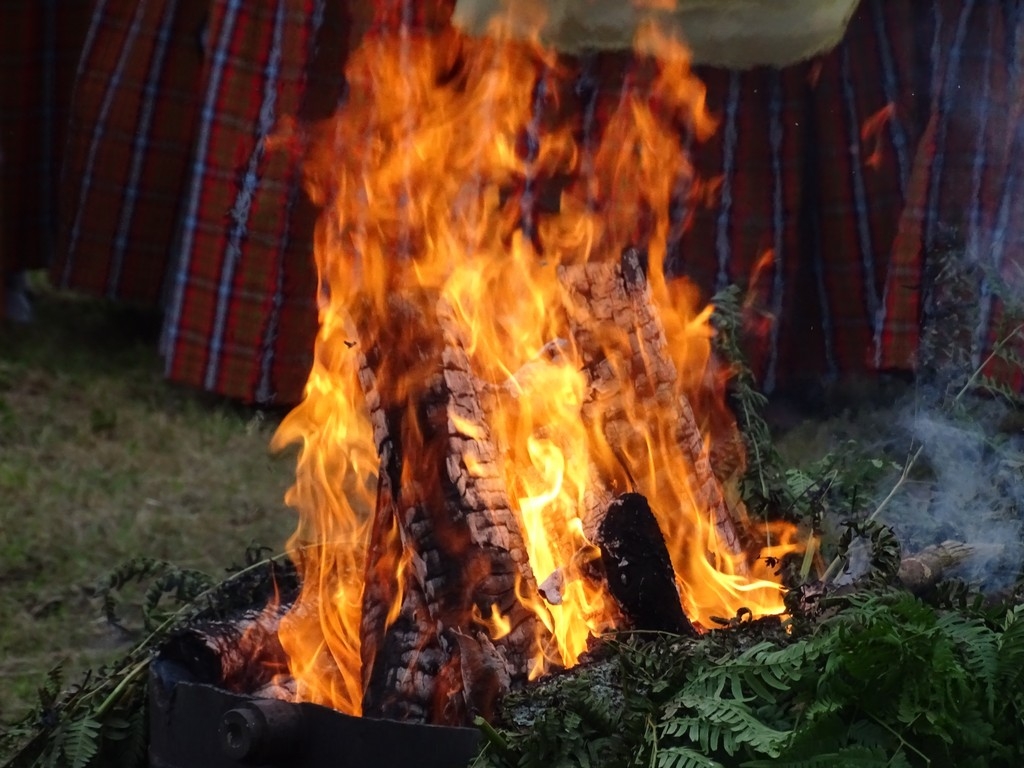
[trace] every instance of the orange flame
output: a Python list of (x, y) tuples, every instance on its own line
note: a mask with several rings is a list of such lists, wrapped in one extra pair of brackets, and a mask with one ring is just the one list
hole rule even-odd
[[(782, 613), (781, 589), (772, 573), (724, 545), (688, 461), (679, 456), (678, 407), (664, 407), (703, 387), (710, 350), (709, 308), (695, 312), (693, 287), (664, 277), (670, 203), (680, 175), (693, 175), (677, 132), (686, 123), (702, 138), (715, 129), (684, 47), (645, 24), (636, 40), (640, 55), (595, 148), (581, 148), (562, 103), (569, 67), (535, 44), (507, 41), (497, 25), (488, 40), (469, 40), (452, 32), (425, 38), (408, 33), (370, 38), (352, 55), (347, 71), (350, 99), (339, 115), (313, 138), (304, 166), (311, 198), (325, 209), (318, 226), (315, 255), (321, 282), (321, 325), (305, 399), (282, 424), (273, 445), (300, 444), (296, 483), (286, 500), (299, 509), (299, 528), (289, 542), (303, 577), (303, 592), (279, 632), (302, 698), (358, 715), (367, 660), (359, 642), (367, 572), (395, 571), (399, 593), (386, 595), (389, 624), (399, 615), (401, 585), (415, 572), (399, 525), (371, 536), (380, 483), (373, 411), (376, 375), (412, 396), (425, 372), (384, 366), (374, 374), (365, 364), (364, 338), (401, 339), (403, 312), (434, 311), (459, 327), (475, 376), (496, 394), (486, 427), (466, 418), (453, 427), (469, 440), (490, 439), (501, 453), (503, 482), (522, 529), (530, 567), (547, 599), (519, 588), (550, 638), (538, 638), (531, 675), (576, 663), (589, 638), (615, 627), (616, 608), (601, 586), (586, 576), (586, 563), (597, 555), (585, 529), (599, 476), (620, 492), (631, 485), (648, 497), (666, 537), (686, 614), (699, 625), (748, 607), (755, 615)], [(661, 316), (656, 330), (675, 369), (669, 391), (642, 398), (624, 361), (632, 355), (630, 329), (605, 321), (592, 329), (618, 384), (614, 402), (596, 399), (569, 321), (571, 301), (560, 268), (605, 261), (638, 243), (646, 248), (651, 299)], [(528, 180), (573, 179), (563, 190), (558, 212), (536, 215), (536, 231), (527, 236), (522, 227)], [(472, 618), (498, 640), (510, 631), (509, 619), (494, 605), (488, 618), (476, 606)], [(629, 425), (622, 444), (613, 444), (605, 432), (612, 410)], [(778, 534), (762, 557), (777, 557), (795, 545)], [(402, 482), (415, 482), (416, 463), (405, 461)], [(481, 471), (470, 450), (465, 465), (471, 476)], [(521, 138), (532, 131), (535, 146), (524, 153)]]

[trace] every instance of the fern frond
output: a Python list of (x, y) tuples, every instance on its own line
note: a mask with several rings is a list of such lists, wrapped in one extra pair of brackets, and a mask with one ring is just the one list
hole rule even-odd
[[(984, 392), (990, 395), (1004, 399), (1008, 404), (1018, 407), (1024, 406), (1024, 397), (1005, 382), (992, 376), (984, 375), (979, 375), (975, 380), (971, 386), (971, 390)], [(1024, 365), (1024, 360), (1021, 360), (1022, 366)], [(1020, 368), (1024, 372), (1024, 367)]]
[(993, 679), (998, 681), (1000, 691), (1013, 693), (1003, 705), (1009, 707), (1015, 703), (1019, 705), (1021, 696), (1019, 692), (1024, 681), (1024, 606), (1015, 606), (1007, 612), (998, 641), (998, 659)]
[(124, 717), (110, 717), (103, 722), (103, 747), (100, 754), (101, 764), (115, 765), (121, 768), (141, 768), (146, 763), (148, 735), (146, 708), (144, 705), (140, 710), (129, 713)]
[(146, 629), (152, 631), (164, 618), (157, 613), (164, 595), (173, 595), (176, 603), (180, 606), (195, 600), (214, 586), (214, 581), (210, 576), (198, 570), (169, 567), (167, 571), (154, 580), (146, 591), (142, 606)]
[(793, 498), (800, 498), (819, 485), (820, 481), (819, 479), (799, 469), (792, 468), (786, 470), (784, 474), (787, 487)]
[(730, 755), (735, 755), (741, 745), (747, 745), (760, 754), (775, 756), (788, 735), (765, 725), (754, 714), (746, 702), (727, 698), (720, 698), (715, 691), (717, 681), (709, 680), (703, 688), (698, 684), (691, 686), (678, 697), (678, 702), (683, 709), (691, 711), (692, 715), (674, 717), (662, 723), (662, 733), (664, 738), (682, 739), (699, 746), (704, 753), (713, 753), (721, 749)]
[(63, 759), (70, 768), (86, 768), (92, 761), (99, 751), (102, 725), (90, 717), (80, 719), (67, 722), (62, 729), (61, 735), (58, 741), (60, 753)]
[[(1024, 370), (1024, 355), (1011, 343), (1012, 337), (1004, 339), (1002, 343), (994, 350), (997, 358), (1012, 368), (1019, 370)], [(1016, 336), (1020, 336), (1019, 330)]]
[(675, 746), (663, 749), (659, 749), (656, 753), (654, 764), (657, 768), (723, 768), (722, 764), (715, 760), (690, 748), (681, 746)]
[(965, 617), (957, 613), (949, 613), (940, 616), (935, 628), (948, 638), (959, 653), (963, 667), (972, 677), (975, 684), (982, 689), (989, 714), (992, 715), (999, 692), (1003, 684), (1000, 667), (1000, 639), (982, 620)]
[(44, 708), (48, 708), (54, 705), (61, 693), (63, 686), (63, 662), (56, 665), (49, 670), (43, 683), (38, 690), (38, 694), (40, 705)]

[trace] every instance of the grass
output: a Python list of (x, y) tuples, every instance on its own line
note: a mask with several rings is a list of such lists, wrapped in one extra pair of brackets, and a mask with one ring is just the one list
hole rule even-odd
[(163, 379), (157, 350), (159, 319), (145, 313), (44, 290), (38, 298), (36, 322), (27, 328), (0, 324), (0, 723), (11, 721), (29, 705), (46, 671), (62, 661), (71, 679), (84, 668), (105, 663), (130, 644), (131, 637), (105, 623), (96, 601), (90, 598), (90, 587), (118, 564), (141, 554), (217, 574), (242, 559), (246, 546), (257, 543), (280, 549), (294, 525), (294, 515), (281, 501), (293, 478), (293, 457), (271, 457), (266, 448), (279, 415), (241, 408), (173, 387)]

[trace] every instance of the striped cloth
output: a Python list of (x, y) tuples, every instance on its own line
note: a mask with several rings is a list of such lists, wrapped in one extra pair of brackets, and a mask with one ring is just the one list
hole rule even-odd
[[(827, 377), (886, 368), (913, 369), (918, 363), (920, 330), (929, 299), (922, 291), (927, 266), (950, 233), (977, 262), (1012, 280), (1023, 263), (1020, 176), (1013, 161), (1021, 155), (1021, 0), (864, 0), (840, 46), (828, 55), (784, 70), (700, 70), (721, 126), (709, 141), (688, 141), (698, 174), (719, 184), (713, 205), (691, 205), (680, 195), (669, 268), (692, 277), (707, 296), (727, 282), (748, 282), (756, 272), (760, 308), (777, 322), (758, 325), (753, 341), (767, 389), (808, 376)], [(167, 308), (163, 347), (170, 379), (246, 401), (295, 402), (300, 396), (310, 362), (316, 325), (316, 281), (311, 256), (314, 213), (287, 156), (265, 153), (264, 141), (283, 114), (310, 120), (329, 115), (343, 99), (343, 65), (349, 43), (367, 28), (437, 27), (452, 6), (444, 0), (329, 3), (325, 0), (96, 0), (81, 59), (61, 191), (60, 251), (52, 272), (58, 283), (96, 294)], [(616, 90), (602, 74), (624, 64), (601, 56), (584, 63), (576, 104), (596, 132)], [(974, 336), (976, 358), (991, 344), (1002, 312), (992, 280), (979, 280), (980, 301)], [(774, 259), (769, 268), (755, 269), (768, 250)], [(5, 203), (2, 230), (13, 220)]]
[[(939, 315), (928, 290), (938, 265), (951, 252), (974, 277), (957, 289), (959, 297), (980, 304), (957, 341), (971, 351), (971, 365), (978, 365), (1004, 330), (999, 290), (1024, 302), (1024, 215), (1019, 165), (1024, 143), (1022, 72), (1024, 68), (1024, 3), (993, 0), (919, 2), (892, 0), (863, 0), (840, 45), (827, 55), (781, 70), (762, 68), (741, 72), (699, 67), (711, 110), (720, 118), (717, 133), (703, 143), (686, 136), (698, 178), (717, 182), (717, 194), (711, 205), (688, 205), (680, 199), (668, 270), (691, 277), (708, 297), (729, 283), (756, 283), (757, 308), (772, 321), (751, 326), (748, 345), (765, 388), (887, 369), (914, 370), (922, 363), (921, 329), (929, 322), (951, 327), (966, 320)], [(597, 62), (595, 105), (580, 104), (580, 111), (594, 115), (592, 131), (599, 131), (603, 116), (619, 97), (617, 77), (604, 78), (600, 70), (622, 71), (621, 61), (609, 67)]]
[(51, 271), (56, 282), (91, 294), (156, 307), (162, 295), (171, 247), (177, 236), (178, 215), (198, 113), (196, 94), (201, 66), (201, 31), (209, 4), (201, 0), (98, 0), (86, 33), (73, 97), (61, 186), (62, 215), (58, 254)]
[(720, 116), (720, 126), (712, 140), (692, 147), (699, 176), (721, 180), (716, 205), (694, 209), (692, 224), (679, 238), (676, 270), (691, 275), (708, 294), (730, 283), (750, 284), (760, 259), (770, 252), (771, 266), (756, 273), (761, 310), (775, 321), (759, 327), (761, 337), (749, 339), (759, 358), (764, 386), (770, 391), (783, 378), (798, 382), (814, 375), (829, 379), (870, 369), (874, 325), (880, 310), (891, 247), (916, 144), (921, 136), (922, 115), (914, 98), (916, 16), (914, 3), (864, 0), (840, 45), (826, 56), (783, 70), (760, 69), (747, 72), (703, 71), (711, 106)]
[[(206, 31), (209, 48), (199, 91), (199, 122), (185, 193), (176, 262), (173, 266), (163, 344), (169, 378), (236, 398), (266, 402), (279, 397), (297, 400), (310, 367), (315, 329), (316, 280), (311, 267), (313, 209), (302, 194), (298, 174), (283, 154), (266, 154), (265, 141), (284, 114), (310, 118), (332, 113), (342, 92), (340, 46), (346, 35), (325, 34), (328, 27), (337, 32), (337, 23), (325, 24), (326, 0), (281, 0), (259, 3), (227, 0), (214, 3)], [(311, 84), (317, 66), (331, 71), (332, 77)]]
[[(918, 24), (929, 33), (931, 44), (923, 54), (930, 66), (929, 115), (922, 139), (917, 145), (885, 287), (883, 310), (876, 326), (876, 365), (883, 368), (915, 368), (921, 361), (922, 329), (943, 299), (922, 290), (933, 277), (945, 249), (965, 250), (967, 263), (977, 274), (965, 293), (944, 300), (970, 304), (968, 327), (960, 341), (971, 351), (971, 366), (978, 366), (995, 343), (1005, 335), (1004, 299), (1016, 304), (1017, 314), (1024, 305), (1024, 181), (1020, 166), (1024, 153), (1024, 3), (993, 0), (946, 1), (929, 4)], [(1020, 370), (994, 365), (986, 372), (1004, 377), (1018, 392), (1024, 388)]]
[(266, 154), (263, 143), (283, 115), (315, 120), (333, 113), (341, 93), (343, 63), (351, 20), (344, 5), (323, 0), (132, 0), (97, 0), (81, 59), (62, 188), (67, 207), (61, 230), (61, 252), (52, 274), (58, 285), (167, 310), (162, 346), (169, 379), (245, 401), (298, 400), (307, 374), (316, 322), (315, 283), (311, 256), (314, 213), (286, 156)]

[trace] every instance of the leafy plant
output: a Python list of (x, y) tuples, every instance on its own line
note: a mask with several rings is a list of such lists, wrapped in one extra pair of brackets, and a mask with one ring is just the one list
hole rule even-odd
[[(119, 628), (123, 623), (116, 610), (118, 593), (130, 582), (149, 582), (140, 608), (147, 635), (117, 662), (89, 673), (80, 681), (65, 688), (61, 666), (54, 668), (38, 691), (38, 702), (31, 712), (0, 735), (0, 767), (7, 768), (131, 768), (145, 765), (147, 738), (147, 671), (153, 653), (174, 630), (200, 617), (210, 618), (252, 605), (274, 587), (278, 557), (264, 557), (265, 547), (251, 547), (246, 551), (245, 562), (219, 583), (209, 575), (157, 560), (138, 557), (117, 568), (100, 582), (97, 592), (108, 620)], [(161, 607), (169, 595), (175, 609)]]
[[(810, 636), (793, 637), (756, 627), (713, 632), (695, 641), (666, 638), (612, 642), (609, 670), (579, 672), (529, 707), (538, 714), (529, 726), (510, 724), (490, 729), (489, 746), (477, 761), (479, 766), (658, 766), (662, 768), (726, 766), (901, 765), (1012, 766), (1024, 759), (1017, 732), (1024, 712), (1024, 693), (1018, 684), (1024, 676), (1024, 607), (1014, 606), (981, 616), (937, 609), (901, 592), (859, 593), (842, 599), (843, 609), (821, 622)], [(514, 700), (505, 709), (514, 715), (518, 705)], [(737, 651), (737, 632), (746, 647)]]
[(744, 318), (744, 308), (740, 286), (730, 285), (717, 293), (710, 302), (715, 308), (711, 322), (716, 331), (715, 349), (732, 369), (729, 392), (748, 453), (748, 469), (740, 493), (748, 503), (756, 499), (768, 505), (774, 500), (773, 492), (781, 488), (778, 457), (773, 444), (769, 427), (763, 416), (763, 410), (768, 401), (757, 385), (754, 373), (747, 363), (740, 342)]

